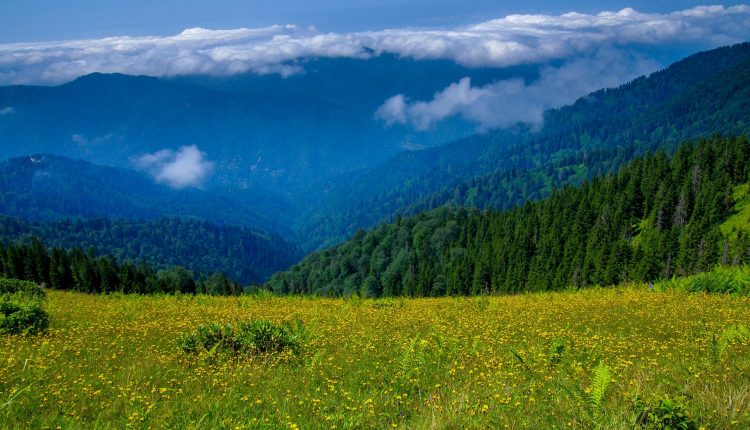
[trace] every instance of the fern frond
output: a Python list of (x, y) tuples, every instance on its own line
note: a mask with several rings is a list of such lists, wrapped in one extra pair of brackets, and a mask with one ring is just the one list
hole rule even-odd
[(601, 361), (598, 366), (595, 368), (592, 380), (591, 391), (589, 395), (589, 398), (592, 405), (596, 410), (601, 410), (605, 393), (611, 381), (611, 373), (609, 367)]

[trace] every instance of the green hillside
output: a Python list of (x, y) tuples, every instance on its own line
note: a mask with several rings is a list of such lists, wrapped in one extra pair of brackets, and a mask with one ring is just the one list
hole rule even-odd
[(750, 261), (750, 237), (742, 231), (729, 235), (721, 228), (737, 210), (742, 212), (746, 202), (735, 195), (737, 187), (747, 183), (750, 157), (750, 140), (743, 138), (714, 138), (681, 146), (671, 158), (662, 152), (635, 159), (618, 172), (583, 182), (580, 187), (568, 186), (553, 192), (549, 198), (504, 212), (484, 211), (447, 207), (382, 225), (368, 232), (358, 231), (351, 240), (339, 246), (311, 254), (288, 271), (274, 275), (267, 284), (274, 292), (331, 295), (359, 293), (368, 296), (429, 296), (550, 290), (665, 278), (709, 270), (717, 264), (741, 264)]
[(682, 141), (717, 135), (740, 135), (750, 133), (750, 42), (692, 55), (657, 73), (639, 78), (616, 89), (604, 89), (585, 96), (572, 105), (546, 112), (543, 126), (538, 130), (521, 127), (484, 133), (440, 147), (403, 154), (358, 177), (348, 179), (317, 206), (313, 206), (299, 224), (307, 248), (336, 243), (349, 237), (359, 228), (368, 228), (384, 221), (393, 221), (397, 214), (415, 214), (447, 204), (482, 208), (507, 209), (549, 195), (553, 188), (573, 184), (614, 171), (635, 157), (659, 150), (671, 155)]

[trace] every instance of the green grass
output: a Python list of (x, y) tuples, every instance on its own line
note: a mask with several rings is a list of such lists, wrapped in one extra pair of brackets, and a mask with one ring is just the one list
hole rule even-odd
[[(296, 297), (100, 296), (50, 291), (46, 302), (52, 321), (46, 336), (0, 336), (0, 428), (122, 429), (127, 428), (270, 428), (387, 428), (632, 429), (663, 421), (665, 413), (680, 413), (707, 429), (750, 429), (750, 296), (692, 293), (669, 287), (657, 292), (640, 285), (602, 289), (496, 297), (419, 299), (317, 299)], [(201, 324), (258, 321), (279, 322), (300, 320), (306, 330), (296, 352), (212, 357), (184, 353), (179, 342)], [(644, 419), (644, 410), (659, 416)]]

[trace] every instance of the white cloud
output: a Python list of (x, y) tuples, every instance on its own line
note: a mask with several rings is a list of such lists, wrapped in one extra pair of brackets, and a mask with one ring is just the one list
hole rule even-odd
[(419, 130), (427, 130), (443, 119), (458, 115), (477, 124), (482, 128), (507, 127), (520, 122), (538, 125), (542, 123), (544, 110), (573, 103), (577, 98), (603, 87), (613, 87), (639, 76), (656, 70), (660, 65), (634, 54), (620, 50), (604, 49), (593, 55), (569, 61), (559, 67), (546, 67), (542, 69), (539, 79), (527, 84), (521, 79), (509, 79), (474, 88), (469, 78), (464, 78), (436, 93), (432, 100), (409, 102), (404, 95), (396, 95), (386, 100), (375, 114), (388, 125), (397, 124), (407, 125)]
[(396, 123), (405, 124), (409, 121), (407, 114), (408, 106), (407, 108), (406, 98), (402, 93), (388, 98), (379, 108), (376, 113), (376, 116), (384, 120), (388, 126), (390, 126)]
[(0, 116), (13, 114), (15, 111), (15, 109), (14, 108), (9, 106), (10, 107), (0, 108)]
[(158, 182), (165, 183), (174, 188), (179, 189), (200, 186), (213, 167), (213, 163), (205, 159), (205, 154), (194, 145), (181, 147), (176, 151), (164, 149), (151, 154), (142, 155), (135, 162), (137, 166), (149, 172)]
[(750, 39), (750, 5), (728, 6), (705, 6), (664, 14), (645, 14), (632, 9), (594, 14), (569, 13), (561, 15), (513, 15), (472, 26), (440, 30), (396, 29), (372, 32), (342, 33), (322, 33), (313, 28), (303, 28), (291, 25), (254, 29), (214, 30), (195, 28), (170, 37), (113, 37), (101, 39), (23, 44), (0, 44), (0, 83), (44, 83), (63, 82), (91, 72), (116, 72), (157, 76), (200, 74), (226, 75), (242, 72), (292, 74), (301, 70), (294, 60), (309, 57), (339, 57), (362, 58), (388, 53), (419, 59), (448, 59), (470, 67), (486, 66), (499, 67), (525, 63), (541, 63), (588, 54), (606, 46), (625, 46), (636, 43), (654, 45), (695, 42), (715, 46)]

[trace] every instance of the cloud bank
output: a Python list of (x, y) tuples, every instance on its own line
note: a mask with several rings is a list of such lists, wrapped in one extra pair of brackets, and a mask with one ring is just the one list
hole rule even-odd
[(135, 161), (136, 165), (150, 173), (156, 181), (166, 184), (175, 189), (200, 186), (213, 168), (213, 163), (205, 159), (205, 154), (194, 145), (181, 147), (176, 151), (164, 149), (151, 154), (144, 154)]
[(12, 107), (3, 107), (5, 108), (0, 108), (0, 116), (5, 115), (9, 115), (14, 113), (15, 111), (16, 110)]
[(581, 96), (604, 87), (613, 87), (637, 77), (654, 71), (659, 68), (659, 64), (632, 53), (620, 50), (604, 49), (593, 55), (569, 61), (559, 67), (542, 67), (539, 79), (527, 84), (521, 79), (504, 80), (480, 87), (473, 87), (469, 78), (464, 78), (436, 93), (432, 100), (410, 102), (402, 93), (387, 99), (375, 114), (388, 125), (401, 124), (423, 131), (428, 130), (441, 120), (458, 115), (485, 128), (508, 127), (520, 122), (538, 125), (542, 123), (544, 110), (572, 103)]
[(161, 76), (193, 74), (227, 75), (245, 72), (291, 74), (302, 71), (296, 60), (310, 57), (347, 58), (365, 58), (386, 53), (417, 59), (448, 59), (469, 67), (502, 67), (527, 63), (539, 63), (591, 54), (606, 46), (620, 47), (635, 44), (658, 45), (674, 43), (697, 43), (714, 46), (750, 39), (750, 5), (728, 6), (703, 6), (665, 14), (647, 14), (631, 9), (595, 14), (568, 13), (560, 15), (512, 15), (471, 26), (449, 29), (395, 29), (372, 32), (340, 33), (322, 33), (313, 28), (304, 28), (292, 25), (267, 27), (255, 29), (213, 30), (194, 28), (170, 37), (113, 37), (101, 39), (22, 44), (0, 44), (0, 84), (41, 83), (59, 83), (93, 72), (115, 72)]

